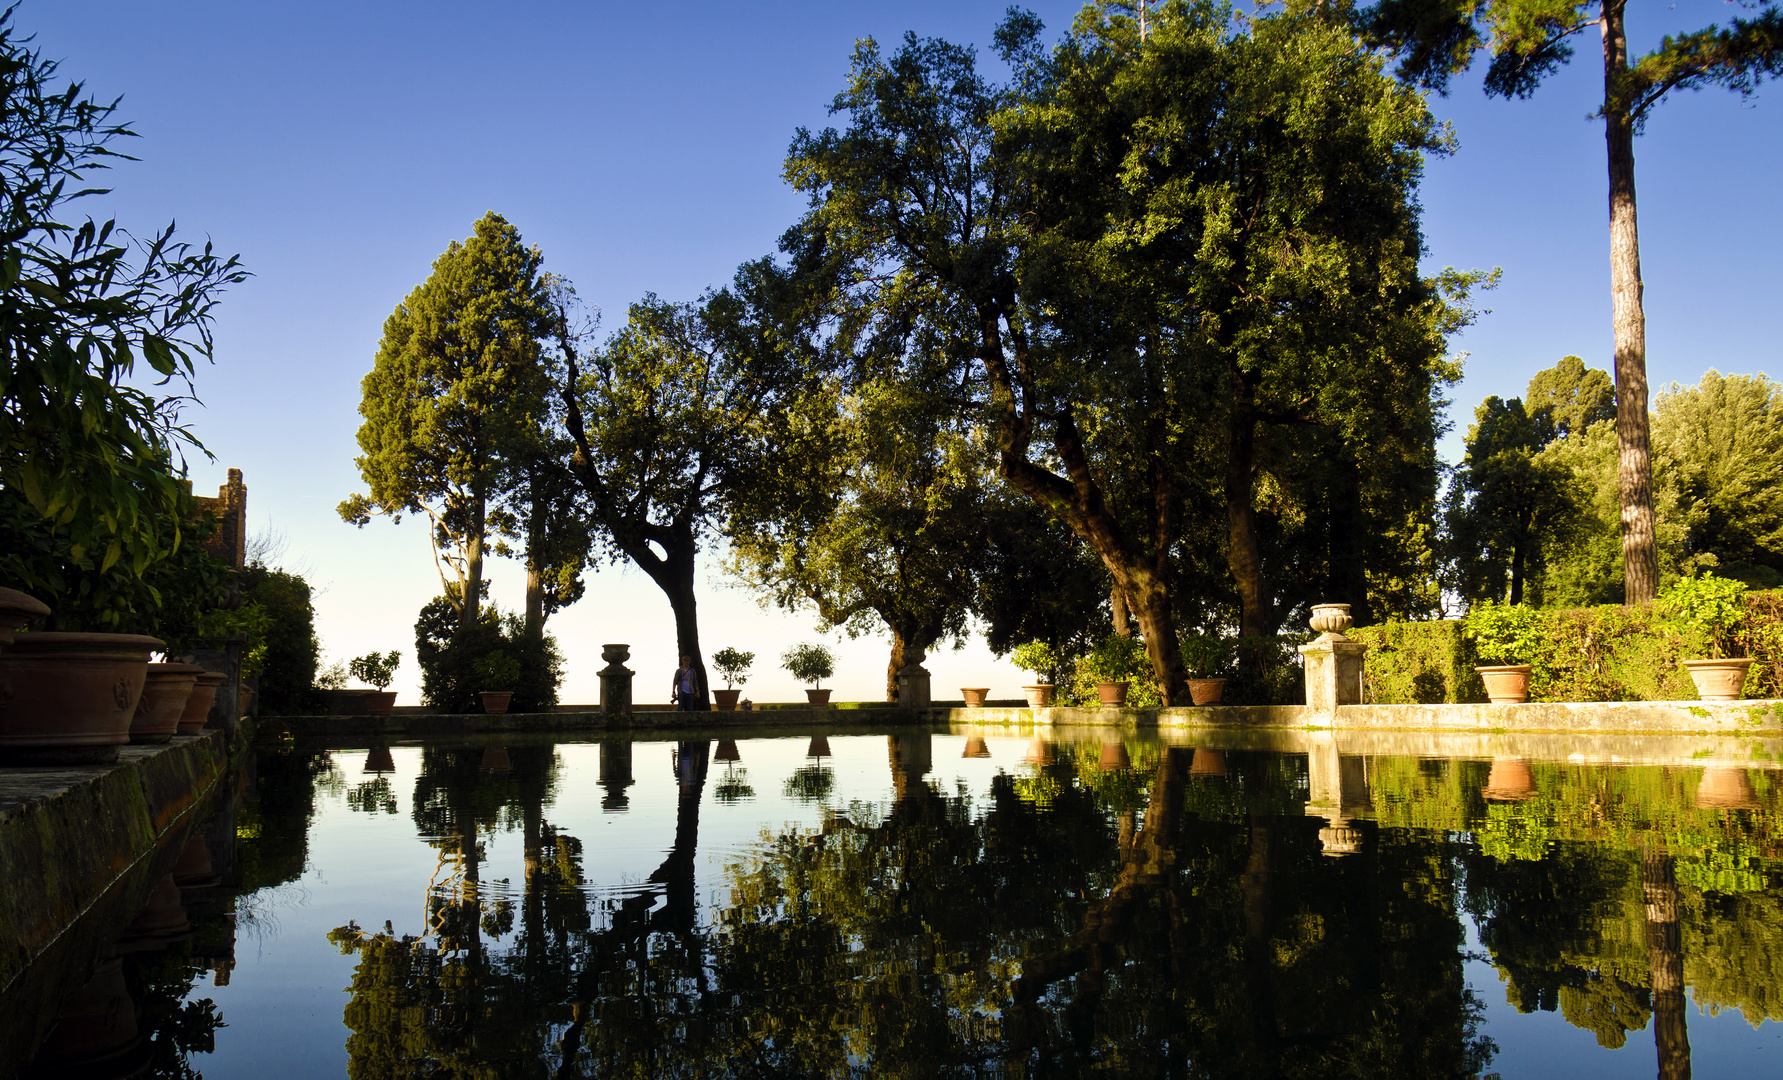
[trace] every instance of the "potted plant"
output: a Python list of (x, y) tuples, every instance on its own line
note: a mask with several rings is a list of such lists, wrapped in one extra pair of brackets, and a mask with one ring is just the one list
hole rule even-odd
[(1032, 641), (1016, 647), (1012, 654), (1012, 660), (1019, 669), (1031, 672), (1037, 677), (1035, 684), (1022, 687), (1031, 708), (1041, 708), (1050, 706), (1056, 684), (1046, 680), (1058, 666), (1057, 654), (1051, 646), (1044, 642)]
[(812, 684), (807, 690), (808, 702), (814, 705), (827, 705), (831, 690), (816, 688), (822, 680), (834, 675), (835, 655), (825, 646), (815, 643), (800, 643), (789, 648), (782, 656), (782, 667), (800, 681)]
[(1745, 620), (1744, 595), (1748, 588), (1740, 581), (1705, 574), (1699, 577), (1679, 580), (1662, 599), (1662, 604), (1675, 622), (1707, 639), (1711, 658), (1682, 661), (1703, 701), (1737, 700), (1741, 698), (1747, 670), (1755, 661), (1750, 658), (1728, 658), (1723, 655), (1730, 633)]
[[(719, 711), (735, 711), (741, 691), (740, 687), (745, 684), (755, 656), (754, 652), (745, 652), (727, 647), (715, 652), (712, 657), (713, 667), (726, 682), (726, 689), (713, 691), (716, 707)], [(739, 688), (732, 689), (732, 684)]]
[(1541, 618), (1535, 610), (1523, 604), (1507, 605), (1483, 600), (1473, 603), (1462, 620), (1462, 634), (1474, 643), (1476, 656), (1482, 663), (1475, 668), (1485, 685), (1488, 698), (1493, 704), (1527, 702), (1531, 667), (1542, 637)]
[(1192, 704), (1196, 706), (1220, 705), (1233, 660), (1233, 649), (1229, 640), (1213, 634), (1185, 635), (1180, 643), (1182, 657), (1188, 672), (1187, 682)]
[(976, 688), (961, 688), (964, 706), (968, 708), (980, 708), (984, 706), (988, 698), (989, 688), (984, 687)]
[(486, 688), (479, 693), (484, 712), (490, 714), (505, 714), (510, 706), (514, 687), (520, 677), (520, 664), (514, 657), (503, 651), (494, 651), (480, 658), (476, 663), (474, 669), (479, 685)]
[(393, 707), (397, 694), (385, 689), (394, 678), (401, 661), (401, 652), (395, 650), (383, 655), (375, 651), (349, 661), (349, 668), (353, 677), (376, 688), (375, 692), (366, 694), (364, 698), (364, 711), (373, 714), (388, 713)]
[(1106, 707), (1125, 707), (1134, 674), (1149, 670), (1149, 661), (1143, 643), (1136, 639), (1110, 634), (1080, 664), (1080, 670), (1094, 680), (1100, 704)]

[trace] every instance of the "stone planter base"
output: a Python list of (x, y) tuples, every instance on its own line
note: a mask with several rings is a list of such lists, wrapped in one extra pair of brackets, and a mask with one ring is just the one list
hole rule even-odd
[(1743, 686), (1747, 670), (1755, 661), (1748, 658), (1704, 659), (1682, 661), (1695, 685), (1701, 699), (1707, 701), (1725, 701), (1740, 700), (1743, 695)]
[(1484, 683), (1489, 701), (1495, 704), (1512, 704), (1526, 702), (1528, 698), (1528, 685), (1532, 669), (1530, 665), (1501, 665), (1497, 666), (1479, 666), (1475, 668)]

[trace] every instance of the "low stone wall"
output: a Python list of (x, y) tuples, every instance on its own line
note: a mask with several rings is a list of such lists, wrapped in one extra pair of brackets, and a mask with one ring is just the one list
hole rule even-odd
[(978, 708), (779, 708), (764, 711), (698, 712), (636, 711), (624, 718), (593, 711), (493, 715), (397, 712), (381, 715), (266, 718), (261, 723), (261, 737), (308, 736), (412, 739), (480, 732), (642, 731), (764, 726), (844, 728), (914, 725), (1045, 725), (1131, 728), (1446, 732), (1775, 734), (1783, 732), (1783, 699), (1733, 702), (1649, 702), (1414, 705), (1344, 705), (1326, 713), (1303, 706), (1224, 706), (1151, 709), (982, 707)]
[(0, 1010), (13, 1019), (0, 1033), (0, 1076), (17, 1069), (53, 1019), (63, 998), (86, 981), (94, 954), (118, 935), (143, 902), (154, 884), (172, 868), (227, 764), (225, 737), (221, 731), (208, 731), (163, 745), (124, 747), (116, 764), (84, 767), (0, 768), (0, 998)]

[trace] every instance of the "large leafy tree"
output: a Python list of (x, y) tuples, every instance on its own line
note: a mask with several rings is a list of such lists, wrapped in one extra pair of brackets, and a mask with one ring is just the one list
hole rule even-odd
[(1528, 583), (1540, 577), (1545, 544), (1569, 520), (1575, 497), (1569, 474), (1539, 452), (1545, 447), (1539, 428), (1520, 399), (1491, 396), (1480, 405), (1466, 439), (1466, 453), (1453, 485), (1449, 518), (1450, 538), (1455, 550), (1459, 590), (1465, 598), (1523, 603)]
[[(492, 211), (476, 222), (472, 237), (452, 244), (435, 262), (429, 278), (409, 294), (387, 320), (372, 371), (363, 379), (358, 466), (370, 494), (355, 494), (338, 508), (344, 520), (363, 526), (374, 515), (426, 514), (445, 593), (458, 604), (461, 626), (476, 626), (482, 594), (490, 509), (510, 492), (523, 457), (536, 447), (548, 419), (552, 372), (539, 342), (549, 328), (550, 309), (538, 248), (526, 248), (517, 229)], [(447, 581), (446, 566), (453, 569), (457, 580)]]
[(1654, 448), (1658, 471), (1678, 489), (1678, 514), (1687, 531), (1686, 548), (1690, 555), (1711, 554), (1726, 576), (1741, 576), (1769, 588), (1783, 583), (1783, 388), (1763, 376), (1727, 375), (1709, 370), (1696, 386), (1671, 386), (1658, 396), (1654, 420)]
[(114, 160), (129, 160), (118, 146), (136, 133), (115, 118), (117, 103), (96, 102), (77, 81), (58, 87), (59, 65), (16, 39), (9, 9), (0, 14), (0, 581), (57, 599), (95, 584), (103, 595), (82, 596), (87, 625), (110, 628), (152, 619), (164, 598), (144, 577), (189, 545), (190, 497), (181, 489), (182, 452), (203, 448), (179, 421), (180, 389), (189, 390), (197, 360), (212, 357), (212, 310), (223, 288), (246, 278), (238, 262), (176, 241), (172, 227), (136, 240), (109, 221), (70, 219), (84, 200), (106, 194), (91, 181)]
[(1763, 77), (1783, 71), (1783, 12), (1772, 2), (1760, 3), (1755, 17), (1666, 38), (1646, 55), (1630, 57), (1626, 26), (1627, 0), (1379, 0), (1359, 13), (1368, 35), (1400, 55), (1399, 75), (1407, 81), (1446, 92), (1451, 76), (1468, 68), (1481, 50), (1492, 54), (1483, 86), (1489, 95), (1529, 98), (1542, 80), (1572, 58), (1576, 39), (1594, 28), (1601, 32), (1604, 96), (1597, 115), (1604, 120), (1609, 178), (1610, 251), (1620, 499), (1626, 601), (1634, 605), (1654, 598), (1659, 574), (1653, 503), (1643, 289), (1639, 257), (1633, 141), (1653, 109), (1672, 91), (1720, 85), (1748, 96)]

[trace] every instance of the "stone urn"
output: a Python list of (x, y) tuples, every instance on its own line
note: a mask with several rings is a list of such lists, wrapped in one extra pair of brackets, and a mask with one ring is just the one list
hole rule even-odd
[(1530, 665), (1483, 665), (1475, 668), (1485, 686), (1489, 701), (1494, 704), (1506, 704), (1523, 703), (1528, 700), (1528, 688), (1532, 669)]
[(116, 760), (118, 747), (129, 742), (129, 732), (142, 693), (151, 654), (165, 647), (159, 639), (138, 635), (39, 632), (18, 634), (0, 659), (0, 758), (15, 764), (101, 764)]
[(1105, 681), (1097, 683), (1097, 691), (1101, 705), (1105, 707), (1124, 707), (1130, 683), (1126, 681)]
[(1344, 639), (1346, 631), (1353, 625), (1349, 604), (1330, 603), (1312, 605), (1309, 626), (1319, 633), (1321, 640), (1335, 640)]
[(815, 706), (827, 706), (829, 702), (832, 691), (831, 689), (809, 689), (805, 690), (809, 704)]
[(1098, 766), (1104, 772), (1121, 770), (1129, 768), (1131, 764), (1129, 754), (1122, 743), (1115, 742), (1101, 744)]
[(961, 688), (965, 708), (983, 708), (988, 697), (989, 688), (978, 687), (980, 688)]
[(1221, 704), (1225, 685), (1227, 681), (1225, 678), (1190, 678), (1187, 682), (1192, 704), (1196, 706), (1209, 706)]
[(1756, 661), (1749, 658), (1703, 659), (1682, 661), (1697, 689), (1700, 700), (1708, 701), (1725, 701), (1740, 700), (1743, 695), (1743, 686), (1748, 668)]
[(716, 689), (712, 691), (716, 711), (736, 711), (741, 689), (728, 689)]
[(176, 732), (187, 702), (195, 687), (197, 676), (205, 672), (201, 666), (179, 663), (149, 663), (143, 692), (129, 730), (130, 743), (166, 743)]
[(966, 742), (961, 758), (969, 758), (980, 759), (989, 758), (991, 754), (984, 738), (980, 737), (969, 737)]
[(1041, 683), (1022, 687), (1030, 708), (1038, 709), (1050, 706), (1055, 688), (1054, 684)]
[(513, 691), (484, 691), (479, 694), (483, 710), (487, 714), (507, 714), (513, 695)]
[(23, 628), (32, 621), (50, 615), (50, 609), (40, 601), (20, 591), (0, 587), (0, 651), (13, 639), (13, 632)]
[(181, 735), (195, 734), (203, 728), (207, 721), (220, 685), (228, 678), (223, 672), (204, 671), (197, 676), (192, 693), (181, 716), (177, 732)]

